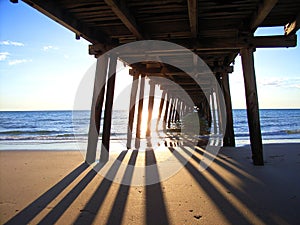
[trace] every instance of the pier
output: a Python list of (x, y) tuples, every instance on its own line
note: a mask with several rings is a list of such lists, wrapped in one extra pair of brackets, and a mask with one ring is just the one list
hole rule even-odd
[[(163, 121), (165, 129), (169, 128), (187, 112), (196, 109), (207, 121), (212, 130), (220, 129), (221, 123), (225, 124), (223, 146), (235, 146), (229, 78), (233, 71), (235, 58), (241, 56), (242, 62), (250, 139), (253, 163), (258, 166), (264, 164), (259, 114), (259, 105), (256, 85), (255, 64), (255, 49), (260, 48), (295, 47), (297, 43), (296, 32), (299, 28), (299, 1), (289, 0), (218, 1), (177, 0), (155, 1), (134, 1), (99, 0), (77, 1), (62, 0), (58, 1), (22, 0), (26, 3), (73, 32), (76, 39), (84, 38), (90, 42), (89, 53), (98, 58), (115, 48), (137, 41), (146, 40), (164, 41), (178, 45), (190, 50), (193, 54), (188, 55), (177, 49), (171, 51), (156, 49), (152, 52), (142, 53), (158, 61), (142, 61), (132, 64), (128, 63), (134, 58), (139, 58), (140, 50), (132, 51), (127, 55), (112, 54), (104, 57), (97, 62), (96, 76), (92, 104), (89, 138), (86, 161), (90, 163), (95, 161), (100, 126), (103, 126), (101, 157), (100, 161), (107, 161), (109, 157), (111, 120), (117, 59), (121, 60), (133, 69), (129, 70), (133, 78), (130, 103), (127, 148), (139, 148), (138, 141), (132, 146), (132, 132), (135, 128), (136, 139), (140, 139), (140, 124), (143, 104), (144, 88), (144, 76), (150, 80), (150, 89), (148, 107), (148, 128), (146, 136), (151, 137), (150, 125), (153, 106), (153, 94), (156, 88), (163, 90), (158, 119)], [(173, 58), (177, 66), (182, 67), (192, 61), (196, 66), (200, 64), (193, 55), (199, 56), (212, 72), (213, 79), (217, 81), (218, 88), (211, 88), (211, 79), (200, 79), (201, 85), (189, 76), (187, 72), (162, 62), (164, 57)], [(272, 27), (282, 26), (283, 35), (273, 36), (253, 36), (258, 27)], [(157, 77), (161, 77), (176, 83), (192, 99), (192, 105), (180, 98), (181, 93), (171, 86), (157, 82)], [(220, 96), (224, 96), (226, 115), (220, 115), (217, 110), (220, 105)], [(104, 123), (99, 124), (104, 107)], [(136, 128), (132, 127), (134, 119), (138, 120)], [(204, 89), (209, 82), (209, 90)], [(218, 125), (210, 123), (218, 120)], [(139, 94), (139, 101), (136, 105), (136, 99)], [(10, 0), (15, 4), (19, 0)], [(133, 118), (137, 110), (137, 118)], [(227, 120), (222, 122), (222, 116)], [(106, 80), (105, 85), (100, 85)]]

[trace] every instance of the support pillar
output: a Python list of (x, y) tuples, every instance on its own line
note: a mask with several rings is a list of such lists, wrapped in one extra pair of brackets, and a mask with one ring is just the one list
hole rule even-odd
[(167, 97), (165, 109), (163, 121), (163, 129), (165, 130), (167, 122), (167, 118), (169, 109), (169, 105), (171, 98), (170, 100), (170, 95), (168, 92)]
[(135, 106), (136, 97), (138, 86), (138, 81), (139, 75), (135, 70), (132, 75), (133, 75), (133, 79), (132, 83), (130, 99), (129, 112), (128, 122), (127, 137), (127, 149), (130, 149), (131, 147), (132, 136), (133, 122), (134, 122)]
[(245, 90), (247, 109), (248, 124), (249, 128), (251, 147), (252, 153), (252, 157), (254, 165), (264, 165), (263, 156), (263, 152), (261, 132), (259, 114), (259, 109), (257, 91), (255, 73), (254, 63), (253, 50), (252, 48), (244, 48), (240, 51), (242, 62), (243, 72), (244, 78)]
[(152, 82), (150, 82), (149, 100), (148, 105), (148, 115), (147, 126), (146, 137), (150, 137), (151, 135), (152, 116), (154, 101), (155, 84)]
[(217, 134), (217, 130), (216, 115), (215, 100), (215, 96), (213, 91), (212, 90), (210, 97), (211, 95), (211, 109), (213, 120), (214, 134)]
[(171, 122), (174, 123), (176, 122), (176, 116), (177, 110), (176, 112), (178, 103), (178, 98), (176, 98), (174, 102), (172, 113), (172, 117)]
[(169, 116), (168, 119), (167, 128), (170, 128), (171, 126), (173, 112), (175, 100), (176, 99), (172, 98), (171, 97), (170, 102)]
[(230, 89), (229, 84), (229, 80), (228, 73), (222, 73), (222, 77), (221, 84), (223, 91), (225, 104), (226, 106), (226, 126), (225, 135), (223, 139), (223, 144), (224, 146), (228, 146), (235, 147), (235, 140), (234, 133), (233, 120), (232, 107)]
[(166, 93), (166, 91), (164, 91), (163, 90), (162, 95), (159, 108), (158, 116), (156, 124), (156, 130), (158, 130), (159, 121), (160, 121), (162, 113), (162, 111), (164, 104)]
[(139, 149), (140, 145), (141, 134), (141, 130), (142, 114), (143, 106), (144, 94), (145, 80), (145, 76), (143, 75), (141, 75), (140, 84), (139, 96), (138, 111), (137, 120), (136, 135), (135, 148), (138, 149)]
[(113, 54), (110, 58), (108, 74), (109, 75), (107, 83), (106, 100), (105, 104), (104, 119), (103, 129), (102, 138), (102, 142), (100, 158), (100, 162), (107, 162), (109, 157), (109, 148), (111, 131), (111, 127), (112, 111), (114, 95), (115, 79), (116, 75), (117, 57)]
[(96, 158), (96, 154), (99, 134), (101, 117), (104, 98), (106, 79), (107, 75), (108, 57), (104, 55), (99, 58), (98, 58), (97, 62), (94, 82), (94, 86), (92, 102), (91, 109), (90, 122), (88, 136), (88, 142), (86, 155), (86, 159), (85, 159), (87, 163), (91, 163), (95, 162)]

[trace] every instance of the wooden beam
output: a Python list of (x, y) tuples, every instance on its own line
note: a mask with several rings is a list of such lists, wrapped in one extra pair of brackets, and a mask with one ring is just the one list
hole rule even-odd
[(137, 120), (136, 135), (136, 140), (135, 145), (136, 149), (139, 149), (140, 145), (141, 133), (141, 126), (142, 120), (143, 106), (144, 94), (145, 80), (145, 76), (143, 75), (141, 75), (139, 91), (139, 95), (138, 110)]
[(88, 136), (88, 142), (86, 156), (86, 162), (90, 164), (91, 163), (95, 162), (96, 158), (96, 153), (98, 141), (102, 111), (104, 96), (105, 90), (105, 86), (107, 74), (108, 58), (105, 54), (102, 57), (97, 60), (96, 70), (95, 74), (94, 85), (93, 95), (91, 109), (90, 122)]
[(250, 25), (250, 29), (253, 33), (257, 28), (265, 19), (269, 14), (278, 1), (279, 0), (264, 0), (263, 2), (259, 4), (257, 11), (253, 14), (249, 25)]
[(285, 35), (292, 35), (296, 33), (300, 27), (300, 14), (297, 15), (295, 20), (291, 22), (286, 25), (285, 25), (284, 29)]
[(109, 158), (110, 142), (111, 129), (112, 111), (114, 96), (115, 81), (116, 73), (117, 59), (116, 55), (111, 55), (110, 58), (108, 74), (107, 89), (106, 94), (106, 98), (104, 116), (104, 120), (102, 138), (102, 142), (100, 158), (100, 162), (107, 162)]
[(223, 140), (223, 144), (224, 146), (228, 146), (235, 147), (235, 140), (234, 133), (233, 120), (232, 107), (230, 89), (229, 84), (229, 80), (228, 73), (222, 73), (222, 79), (220, 83), (223, 91), (224, 99), (226, 107), (226, 123), (225, 134)]
[(168, 93), (167, 92), (167, 97), (165, 109), (163, 120), (163, 128), (165, 131), (167, 121), (167, 117), (169, 109), (170, 98), (170, 94)]
[(296, 47), (297, 45), (297, 36), (295, 35), (291, 35), (287, 36), (283, 35), (278, 35), (276, 36), (262, 36), (254, 37), (253, 40), (253, 47), (258, 48), (267, 48), (286, 47)]
[(158, 130), (159, 121), (160, 121), (162, 113), (162, 110), (164, 105), (166, 93), (165, 89), (162, 93), (160, 104), (159, 109), (158, 116), (156, 124), (156, 130)]
[(106, 3), (112, 10), (116, 15), (136, 38), (139, 40), (145, 39), (144, 38), (139, 28), (138, 27), (135, 19), (131, 14), (126, 6), (122, 4), (115, 0), (105, 0)]
[(187, 0), (188, 6), (188, 11), (190, 26), (191, 33), (193, 38), (196, 38), (198, 33), (198, 9), (197, 0)]
[(127, 149), (130, 149), (131, 147), (132, 136), (133, 122), (134, 122), (135, 106), (136, 96), (138, 87), (138, 83), (139, 73), (135, 72), (133, 75), (133, 79), (132, 83), (130, 99), (129, 110), (128, 124), (127, 135)]
[(247, 113), (249, 130), (251, 147), (252, 153), (252, 157), (254, 165), (264, 165), (263, 156), (263, 152), (261, 132), (260, 124), (259, 111), (258, 99), (256, 83), (254, 64), (253, 53), (253, 49), (247, 49), (245, 48), (240, 51), (242, 61), (243, 73), (244, 77), (245, 93), (246, 97)]
[(148, 117), (147, 124), (146, 137), (151, 137), (152, 119), (152, 115), (154, 103), (155, 84), (154, 83), (150, 81), (150, 89), (149, 93), (148, 110)]
[[(134, 67), (134, 69), (130, 69), (130, 71), (133, 70), (137, 70), (141, 73), (144, 73), (151, 76), (151, 74), (155, 76), (156, 75), (163, 74), (167, 75), (172, 74), (170, 75), (176, 76), (185, 75), (186, 73), (175, 67), (164, 66), (163, 68), (146, 68), (146, 66), (141, 65), (139, 66)], [(232, 73), (233, 71), (233, 66), (215, 66), (211, 68), (210, 68), (213, 73), (221, 72), (225, 72)], [(205, 66), (202, 67), (196, 68), (200, 70), (201, 71), (202, 70), (206, 71), (203, 73), (206, 74), (210, 71), (207, 71), (207, 67)], [(188, 71), (192, 68), (189, 68), (193, 65), (190, 65), (190, 67), (187, 67), (187, 72), (191, 72), (192, 73), (194, 71)], [(165, 68), (167, 69), (162, 69)]]
[(53, 20), (57, 22), (65, 27), (70, 30), (77, 34), (80, 34), (80, 36), (94, 44), (99, 42), (104, 43), (110, 44), (111, 42), (111, 38), (105, 33), (99, 29), (93, 29), (83, 22), (77, 19), (70, 13), (62, 8), (61, 7), (56, 1), (53, 1), (35, 0), (33, 4), (30, 0), (22, 0), (26, 3), (32, 7), (36, 9)]
[(175, 99), (172, 95), (172, 97), (170, 97), (169, 106), (170, 104), (169, 108), (169, 112), (167, 124), (167, 128), (170, 128), (171, 126), (173, 111), (174, 109)]
[(173, 42), (189, 49), (197, 50), (201, 51), (202, 50), (230, 50), (246, 48), (250, 47), (257, 48), (263, 48), (286, 47), (295, 47), (297, 44), (297, 36), (295, 35), (285, 36), (287, 35), (278, 35), (274, 36), (266, 36), (244, 37), (227, 39), (217, 38), (203, 39), (191, 40), (189, 39), (173, 40)]

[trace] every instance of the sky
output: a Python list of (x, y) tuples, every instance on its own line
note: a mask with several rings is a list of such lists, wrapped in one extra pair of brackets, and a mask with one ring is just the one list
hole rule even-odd
[[(0, 0), (0, 110), (58, 110), (73, 109), (74, 101), (79, 84), (87, 71), (96, 61), (95, 57), (88, 54), (88, 42), (83, 39), (75, 40), (75, 34), (19, 0), (19, 4), (14, 4), (7, 0)], [(300, 108), (300, 48), (257, 49), (254, 55), (259, 103), (260, 108)], [(230, 75), (230, 85), (233, 109), (246, 108), (244, 87), (240, 56), (235, 59), (234, 72)], [(121, 89), (128, 88), (131, 80), (125, 69), (116, 79), (116, 95), (120, 94)], [(283, 34), (283, 27), (270, 29), (259, 29), (255, 35)]]

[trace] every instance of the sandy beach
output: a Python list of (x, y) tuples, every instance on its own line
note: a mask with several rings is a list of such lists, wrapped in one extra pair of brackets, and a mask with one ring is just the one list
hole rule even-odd
[[(252, 166), (249, 147), (231, 148), (223, 148), (212, 164), (203, 172), (199, 172), (198, 167), (201, 151), (196, 151), (184, 167), (173, 176), (163, 182), (146, 186), (127, 186), (105, 179), (89, 166), (84, 163), (81, 153), (77, 151), (0, 151), (0, 158), (1, 173), (0, 198), (1, 224), (137, 224), (300, 224), (299, 210), (300, 206), (300, 144), (272, 144), (264, 145), (265, 166)], [(180, 161), (182, 157), (179, 150), (174, 156)], [(127, 151), (126, 157), (132, 158), (134, 151)], [(155, 151), (155, 156), (158, 160), (161, 153)], [(135, 152), (138, 158), (143, 154)]]

